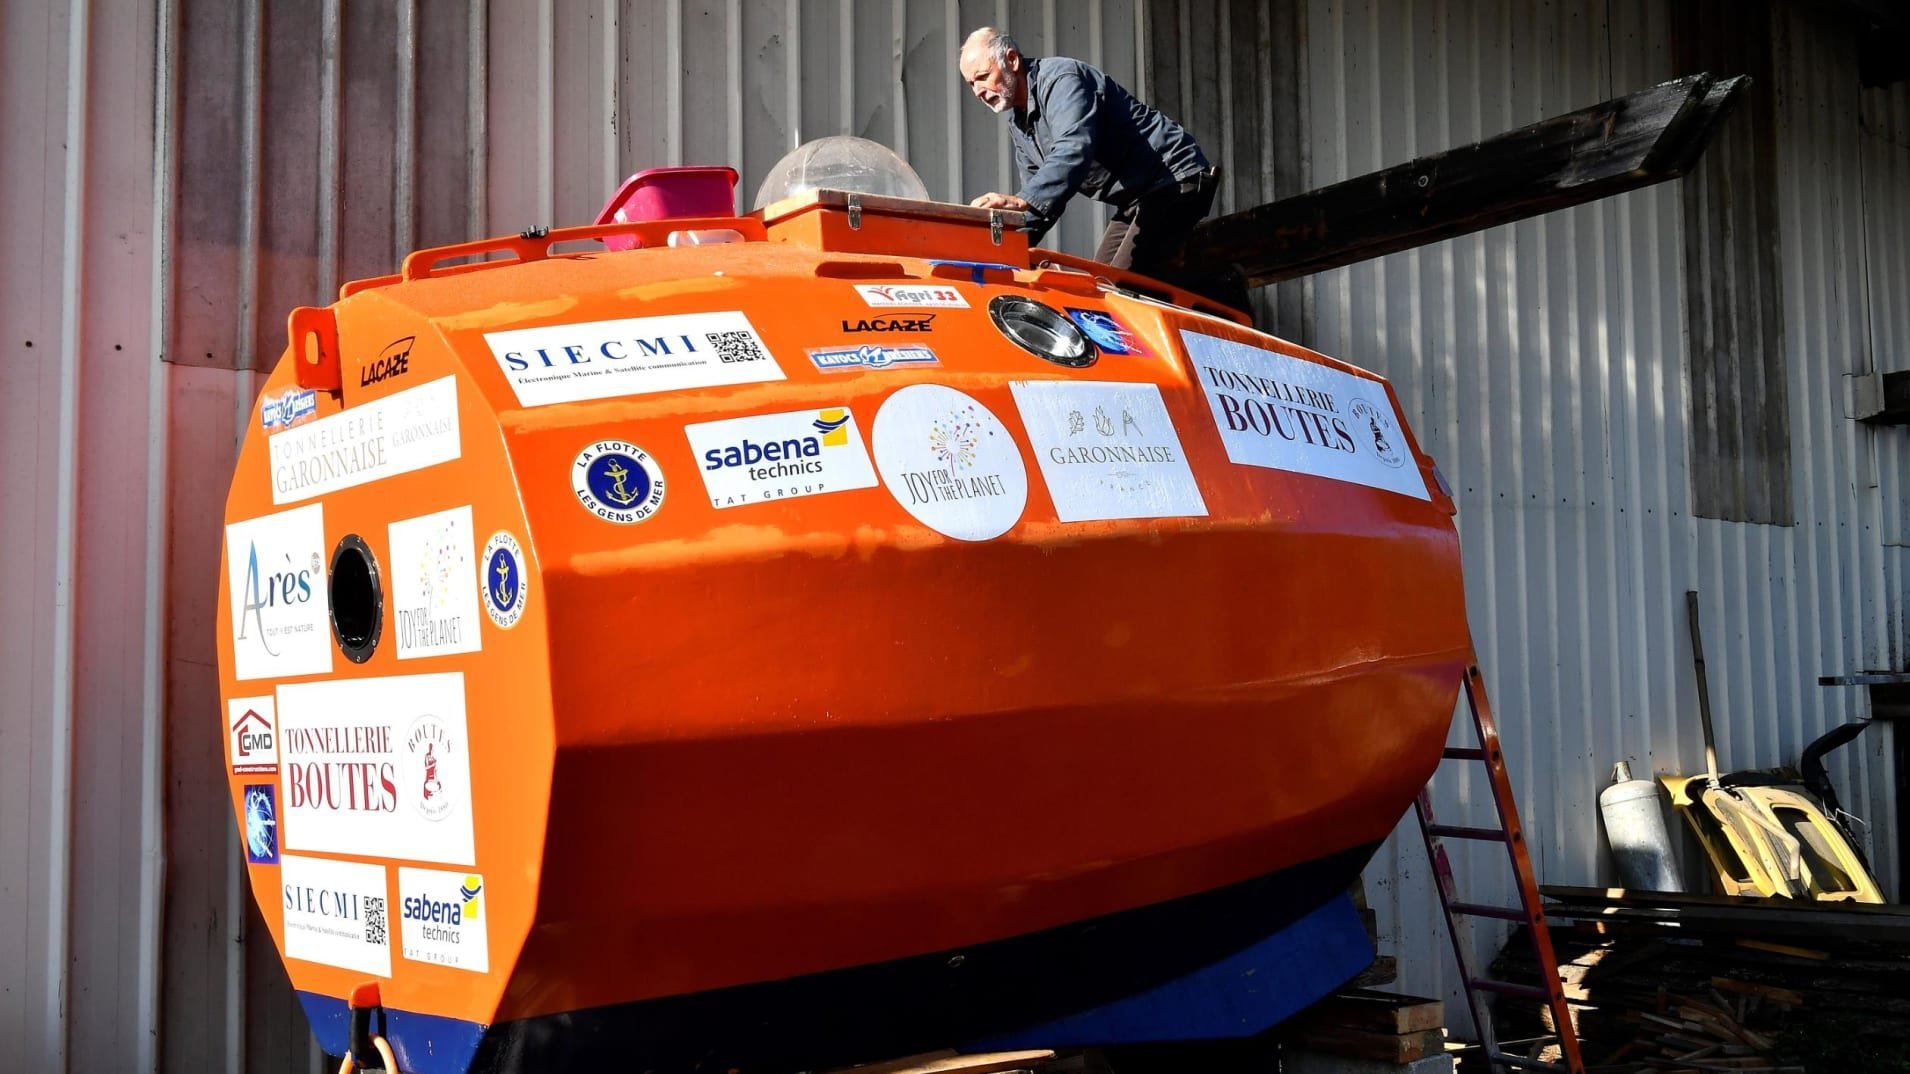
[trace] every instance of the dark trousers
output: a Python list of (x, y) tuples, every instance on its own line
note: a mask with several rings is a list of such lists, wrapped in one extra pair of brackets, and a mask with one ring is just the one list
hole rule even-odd
[(1094, 260), (1174, 283), (1167, 266), (1179, 255), (1194, 227), (1209, 213), (1216, 193), (1218, 181), (1211, 173), (1146, 195), (1117, 211), (1108, 224)]
[(1230, 270), (1215, 271), (1173, 266), (1195, 227), (1210, 211), (1218, 188), (1217, 177), (1211, 172), (1185, 182), (1150, 193), (1116, 212), (1108, 224), (1094, 260), (1139, 273), (1190, 290), (1239, 309), (1249, 308), (1245, 288)]

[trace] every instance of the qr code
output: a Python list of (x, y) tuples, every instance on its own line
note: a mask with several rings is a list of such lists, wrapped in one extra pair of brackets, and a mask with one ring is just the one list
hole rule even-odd
[(383, 945), (387, 943), (386, 898), (367, 896), (365, 900), (366, 907), (365, 918), (365, 938), (368, 943), (375, 945)]
[(750, 362), (764, 359), (766, 355), (751, 332), (744, 330), (706, 333), (706, 338), (717, 350), (719, 360), (724, 363)]

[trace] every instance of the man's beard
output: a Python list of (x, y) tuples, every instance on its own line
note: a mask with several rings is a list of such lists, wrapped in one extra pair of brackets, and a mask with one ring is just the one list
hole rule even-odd
[(990, 105), (998, 115), (1015, 110), (1015, 99), (1020, 96), (1022, 82), (1021, 75), (1004, 73), (1002, 84), (1002, 90), (998, 103)]

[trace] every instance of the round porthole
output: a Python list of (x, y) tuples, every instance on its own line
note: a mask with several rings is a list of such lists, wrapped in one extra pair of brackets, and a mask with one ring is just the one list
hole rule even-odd
[(989, 313), (996, 327), (1017, 346), (1045, 360), (1072, 368), (1083, 368), (1093, 365), (1098, 359), (1098, 350), (1082, 331), (1064, 314), (1040, 302), (1017, 295), (1001, 295), (989, 303)]
[(377, 563), (369, 547), (354, 533), (339, 540), (332, 557), (329, 578), (330, 618), (334, 639), (346, 658), (355, 663), (365, 663), (376, 649), (382, 633), (383, 596)]

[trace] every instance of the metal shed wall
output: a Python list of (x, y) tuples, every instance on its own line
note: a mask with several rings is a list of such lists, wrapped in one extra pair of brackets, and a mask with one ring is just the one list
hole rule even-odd
[[(409, 249), (545, 225), (587, 223), (624, 174), (665, 163), (733, 162), (745, 207), (775, 160), (805, 139), (840, 132), (872, 138), (905, 153), (937, 199), (1014, 188), (1003, 120), (969, 99), (953, 68), (961, 36), (986, 22), (1009, 26), (1032, 54), (1059, 42), (1142, 91), (1143, 0), (835, 0), (797, 5), (774, 0), (419, 3), (274, 0), (27, 0), (0, 6), (0, 150), (9, 162), (0, 207), (15, 252), (0, 268), (6, 358), (0, 369), (0, 544), (27, 567), (0, 595), (0, 1043), (8, 1062), (43, 1070), (290, 1070), (314, 1065), (308, 1031), (242, 883), (233, 819), (224, 796), (212, 622), (226, 475), (253, 408), (257, 372), (277, 362), (290, 306), (328, 301), (343, 280), (389, 272)], [(1106, 214), (1084, 203), (1063, 218), (1054, 243), (1090, 254)]]
[[(1910, 92), (1858, 89), (1855, 33), (1831, 13), (1777, 2), (1772, 23), (1774, 95), (1786, 374), (1795, 526), (1755, 525), (1694, 518), (1682, 201), (1673, 183), (1311, 277), (1276, 309), (1280, 334), (1389, 375), (1423, 443), (1457, 489), (1472, 624), (1542, 883), (1593, 884), (1611, 880), (1596, 803), (1613, 761), (1629, 757), (1636, 772), (1691, 772), (1704, 766), (1683, 591), (1700, 592), (1719, 752), (1733, 769), (1795, 763), (1804, 745), (1830, 727), (1867, 713), (1861, 691), (1820, 689), (1817, 675), (1904, 665), (1906, 574), (1904, 535), (1910, 437), (1845, 419), (1845, 374), (1910, 363), (1905, 249), (1910, 249)], [(1232, 113), (1267, 58), (1295, 48), (1304, 188), (1323, 186), (1675, 78), (1668, 6), (1646, 0), (1567, 0), (1535, 6), (1510, 0), (1314, 0), (1289, 35), (1233, 36), (1212, 79), (1195, 79), (1181, 110), (1197, 115)], [(1455, 1022), (1464, 1018), (1420, 839), (1410, 819), (1368, 869), (1368, 890), (1408, 991), (1449, 996)], [(1893, 762), (1883, 729), (1834, 755), (1831, 773), (1851, 808), (1872, 820), (1871, 860), (1887, 887), (1898, 873)], [(1515, 899), (1501, 850), (1451, 847), (1467, 897), (1486, 902)], [(1447, 764), (1435, 785), (1441, 818), (1491, 819), (1490, 799), (1477, 767)], [(1150, 55), (1157, 73), (1201, 65), (1212, 36), (1189, 31), (1185, 5), (1179, 26), (1156, 13)], [(1726, 266), (1693, 283), (1743, 303)], [(1506, 931), (1477, 929), (1473, 944), (1489, 957)], [(1259, 4), (1216, 4), (1218, 20)], [(1256, 147), (1228, 144), (1220, 153), (1237, 159)]]
[[(0, 545), (27, 568), (0, 592), (0, 1044), (24, 1070), (288, 1070), (312, 1065), (309, 1036), (245, 891), (222, 781), (212, 621), (225, 476), (252, 411), (256, 371), (277, 361), (288, 307), (327, 300), (341, 280), (388, 271), (410, 247), (588, 219), (621, 175), (654, 164), (731, 160), (742, 169), (744, 202), (781, 151), (819, 133), (858, 133), (904, 150), (938, 198), (1012, 186), (1001, 120), (966, 99), (951, 67), (961, 33), (986, 21), (1008, 25), (1029, 51), (1080, 54), (1190, 123), (1227, 171), (1223, 203), (1242, 208), (1670, 78), (1667, 18), (1650, 0), (1388, 0), (1368, 3), (1126, 0), (762, 0), (308, 4), (285, 0), (30, 0), (0, 6), (0, 152), (8, 162), (0, 213), (13, 253), (0, 267)], [(1588, 811), (1614, 757), (1663, 770), (1700, 763), (1680, 593), (1702, 591), (1724, 756), (1740, 767), (1789, 760), (1813, 734), (1862, 710), (1862, 698), (1815, 688), (1817, 673), (1904, 664), (1908, 451), (1902, 431), (1871, 432), (1841, 418), (1842, 374), (1910, 365), (1910, 89), (1857, 91), (1850, 35), (1825, 15), (1782, 7), (1776, 68), (1795, 527), (1695, 521), (1689, 511), (1679, 198), (1664, 187), (1282, 286), (1260, 309), (1284, 334), (1386, 372), (1460, 492), (1473, 618), (1547, 881), (1591, 881), (1606, 867)], [(1370, 886), (1410, 989), (1441, 988), (1438, 924), (1415, 843), (1383, 850)], [(1867, 737), (1832, 773), (1875, 820), (1880, 871), (1893, 873), (1884, 790), (1899, 779), (1881, 742)], [(1090, 253), (1103, 215), (1077, 204), (1057, 233), (1063, 249)], [(1444, 804), (1470, 799), (1478, 785), (1455, 779)]]
[[(1870, 368), (1883, 372), (1910, 371), (1910, 86), (1901, 83), (1889, 89), (1864, 91), (1861, 102), (1861, 137), (1862, 201), (1868, 225), (1861, 237), (1862, 253), (1868, 268), (1867, 311), (1870, 321)], [(1894, 644), (1885, 655), (1889, 668), (1909, 665), (1910, 611), (1903, 597), (1910, 589), (1910, 486), (1910, 453), (1901, 430), (1876, 441), (1876, 482), (1882, 491), (1878, 530), (1885, 550), (1883, 560), (1885, 606), (1882, 612), (1886, 637)], [(1910, 779), (1910, 773), (1898, 772), (1898, 780)], [(1897, 897), (1906, 897), (1901, 885)]]
[(0, 593), (0, 1054), (9, 1069), (110, 1070), (150, 1059), (157, 1006), (161, 800), (159, 736), (165, 532), (165, 375), (154, 357), (156, 233), (153, 224), (154, 19), (145, 0), (105, 0), (89, 5), (5, 4), (0, 17), (0, 158), (8, 161), (0, 195), (0, 226), (10, 246), (0, 273), (0, 348), (0, 544), (16, 568)]

